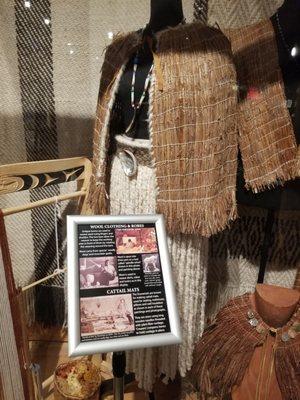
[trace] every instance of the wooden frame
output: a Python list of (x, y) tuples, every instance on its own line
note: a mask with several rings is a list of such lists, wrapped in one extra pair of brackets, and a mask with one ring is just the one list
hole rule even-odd
[[(47, 198), (26, 204), (1, 210), (3, 216), (11, 215), (58, 202), (75, 198), (79, 198), (79, 204), (80, 212), (84, 214), (90, 213), (86, 200), (91, 172), (91, 163), (89, 159), (82, 157), (75, 158), (39, 161), (4, 165), (0, 166), (0, 196), (5, 194), (16, 193), (25, 190), (34, 190), (34, 189), (72, 181), (77, 181), (77, 191), (62, 195)], [(29, 348), (27, 328), (23, 317), (24, 311), (22, 289), (15, 286), (13, 271), (9, 255), (8, 243), (5, 241), (7, 261), (4, 264), (6, 278), (9, 284), (8, 287), (9, 295), (15, 329), (15, 335), (18, 348), (20, 363), (20, 367), (23, 379), (24, 398), (29, 400), (37, 397), (34, 394), (34, 380), (32, 370), (32, 366), (29, 353)], [(35, 284), (28, 285), (29, 288), (41, 282), (35, 282)], [(44, 277), (42, 281), (49, 279), (49, 277)]]
[[(89, 181), (91, 174), (91, 163), (89, 159), (81, 157), (67, 159), (51, 160), (12, 164), (0, 166), (0, 196), (5, 194), (43, 187), (47, 187), (55, 184), (67, 182), (74, 180), (78, 181), (78, 191), (72, 193), (44, 199), (21, 206), (4, 209), (2, 211), (4, 216), (9, 215), (54, 203), (56, 201), (63, 201), (78, 197), (79, 198), (86, 197)], [(81, 200), (80, 204), (82, 213), (86, 213), (88, 209), (86, 202)]]

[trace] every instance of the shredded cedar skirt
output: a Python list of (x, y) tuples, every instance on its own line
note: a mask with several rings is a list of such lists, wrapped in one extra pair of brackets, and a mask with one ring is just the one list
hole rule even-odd
[[(155, 380), (163, 374), (165, 382), (175, 378), (177, 370), (183, 377), (191, 367), (194, 345), (204, 331), (204, 318), (206, 295), (207, 260), (208, 250), (208, 239), (195, 235), (178, 234), (168, 238), (170, 255), (177, 295), (177, 299), (181, 321), (181, 325), (183, 341), (181, 345), (135, 350), (127, 352), (127, 372), (134, 372), (141, 388), (151, 392)], [(131, 141), (126, 144), (117, 143), (117, 152), (112, 156), (110, 179), (110, 215), (147, 214), (155, 214), (156, 198), (156, 188), (155, 173), (152, 163), (150, 149), (140, 147), (150, 141)], [(137, 174), (133, 177), (126, 176), (117, 153), (124, 148), (131, 151), (135, 155), (138, 165)]]

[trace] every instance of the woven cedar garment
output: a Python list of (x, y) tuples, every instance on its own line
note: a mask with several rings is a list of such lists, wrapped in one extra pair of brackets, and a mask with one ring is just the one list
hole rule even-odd
[(291, 119), (287, 108), (283, 80), (279, 63), (275, 33), (271, 22), (268, 20), (249, 27), (226, 31), (228, 38), (230, 38), (237, 71), (238, 82), (245, 95), (240, 99), (239, 106), (238, 120), (241, 152), (243, 156), (243, 163), (246, 186), (256, 191), (263, 189), (267, 185), (272, 185), (277, 180), (283, 182), (296, 176), (296, 167), (295, 163), (297, 147)]
[[(229, 43), (220, 31), (204, 26), (199, 23), (194, 23), (162, 31), (157, 36), (157, 44), (153, 79), (151, 83), (149, 101), (149, 124), (153, 159), (156, 175), (158, 193), (156, 211), (165, 215), (168, 233), (183, 233), (209, 236), (225, 228), (236, 216), (235, 193), (238, 139), (236, 121), (236, 77)], [(108, 155), (111, 119), (115, 96), (122, 73), (128, 59), (134, 54), (141, 42), (141, 36), (138, 32), (119, 37), (108, 47), (103, 65), (94, 135), (93, 173), (89, 198), (89, 202), (94, 213), (104, 214), (108, 213), (108, 197), (107, 190), (109, 178), (108, 168), (109, 160)], [(254, 157), (258, 146), (246, 146), (245, 142), (251, 137), (252, 122), (248, 121), (243, 133), (245, 137), (242, 142), (241, 152), (246, 161), (245, 170), (252, 167), (248, 161), (252, 157), (259, 162), (252, 171), (247, 171), (246, 177), (252, 177), (248, 185), (255, 188), (262, 188), (271, 184), (278, 178), (290, 178), (291, 174), (286, 171), (286, 157), (294, 158), (293, 151), (288, 152), (285, 157), (278, 156), (282, 162), (277, 173), (274, 169), (274, 163), (269, 162), (269, 143), (263, 130), (256, 130), (255, 142), (259, 144), (259, 150), (265, 157)], [(289, 128), (290, 117), (285, 114), (282, 118)], [(281, 125), (275, 129), (282, 133)], [(294, 135), (290, 126), (289, 135)], [(282, 154), (282, 147), (276, 150)]]
[[(157, 54), (155, 58), (154, 75), (151, 83), (149, 105), (150, 120), (149, 125), (158, 190), (157, 201), (157, 211), (165, 215), (169, 233), (199, 233), (207, 236), (225, 227), (229, 221), (235, 217), (235, 178), (237, 147), (236, 120), (236, 91), (234, 86), (236, 79), (229, 42), (221, 32), (196, 23), (177, 27), (163, 31), (157, 35)], [(95, 213), (107, 213), (107, 200), (105, 196), (104, 183), (107, 176), (107, 153), (109, 134), (108, 129), (110, 114), (122, 69), (141, 43), (141, 34), (131, 33), (115, 40), (108, 48), (103, 66), (94, 139), (93, 177), (90, 194), (91, 205)], [(163, 91), (159, 90), (160, 83), (156, 78), (162, 74)]]
[[(267, 338), (266, 333), (260, 333), (249, 323), (248, 312), (252, 307), (249, 293), (233, 299), (219, 312), (213, 325), (209, 327), (195, 348), (192, 375), (197, 384), (203, 398), (212, 395), (223, 400), (231, 399), (231, 392), (233, 388), (241, 383), (257, 346), (262, 346)], [(278, 329), (274, 350), (274, 365), (277, 379), (283, 400), (300, 400), (300, 332), (300, 304), (298, 304), (296, 311), (288, 323), (283, 327)], [(282, 335), (288, 332), (292, 326), (297, 326), (295, 337), (286, 342), (281, 340)], [(260, 324), (264, 324), (258, 314), (254, 312), (255, 317)]]

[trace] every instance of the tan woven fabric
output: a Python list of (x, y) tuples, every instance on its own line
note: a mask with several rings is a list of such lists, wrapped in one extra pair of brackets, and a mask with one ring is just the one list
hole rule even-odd
[[(165, 215), (169, 233), (199, 233), (207, 236), (225, 227), (230, 219), (235, 218), (235, 177), (237, 148), (236, 119), (235, 114), (236, 110), (235, 71), (232, 63), (229, 43), (222, 33), (197, 23), (166, 30), (158, 35), (157, 53), (159, 57), (163, 81), (163, 92), (159, 92), (155, 78), (157, 68), (156, 64), (150, 91), (150, 126), (154, 164), (158, 186), (157, 211)], [(122, 67), (128, 58), (133, 54), (140, 42), (140, 34), (132, 33), (126, 36), (118, 38), (107, 50), (103, 66), (94, 138), (93, 178), (91, 183), (90, 202), (95, 213), (107, 213), (106, 181), (107, 151), (109, 144), (109, 120), (119, 79), (122, 73)]]
[(238, 28), (257, 23), (272, 16), (283, 3), (283, 0), (212, 0), (208, 0), (208, 23), (213, 26), (217, 24), (222, 28)]
[[(151, 391), (155, 380), (164, 374), (166, 380), (175, 378), (177, 370), (183, 377), (191, 367), (194, 345), (202, 334), (204, 329), (207, 271), (208, 247), (208, 239), (199, 237), (199, 235), (190, 235), (179, 234), (168, 237), (168, 244), (173, 276), (175, 283), (177, 301), (181, 324), (183, 342), (178, 346), (171, 346), (133, 350), (127, 353), (127, 370), (135, 373), (136, 378), (143, 389)], [(156, 199), (156, 182), (154, 169), (151, 165), (151, 156), (149, 148), (140, 148), (140, 140), (127, 140), (120, 143), (120, 137), (117, 135), (117, 150), (111, 161), (110, 198), (110, 214), (115, 215), (150, 214), (155, 213)], [(125, 149), (130, 150), (134, 155), (138, 163), (137, 174), (133, 177), (126, 177), (121, 162), (118, 156), (118, 152)]]
[[(236, 76), (229, 43), (221, 32), (197, 23), (162, 31), (157, 37), (157, 52), (159, 63), (155, 64), (149, 99), (149, 123), (152, 146), (153, 161), (156, 174), (157, 188), (157, 200), (156, 211), (165, 215), (168, 233), (183, 233), (209, 236), (224, 229), (236, 216), (235, 194), (238, 140), (236, 118), (237, 103), (236, 94)], [(245, 160), (246, 181), (249, 186), (255, 189), (261, 189), (274, 183), (278, 179), (289, 179), (292, 175), (289, 167), (294, 154), (290, 117), (285, 114), (278, 116), (274, 104), (268, 112), (264, 129), (259, 128), (264, 121), (258, 112), (260, 105), (251, 113), (252, 102), (248, 101), (244, 108), (241, 108), (243, 128), (240, 132), (240, 140), (242, 156)], [(114, 120), (113, 109), (115, 95), (122, 72), (127, 60), (135, 51), (140, 43), (140, 35), (135, 32), (116, 39), (108, 48), (103, 66), (94, 136), (93, 174), (89, 199), (92, 208), (95, 213), (104, 214), (108, 212), (108, 172), (107, 174), (109, 140), (113, 126), (110, 122)], [(161, 92), (155, 76), (162, 76), (163, 89)], [(269, 122), (274, 133), (269, 131)], [(254, 121), (248, 121), (255, 115)]]
[(238, 80), (242, 93), (239, 105), (239, 143), (243, 162), (245, 179), (247, 187), (257, 191), (278, 181), (282, 182), (295, 177), (295, 163), (297, 147), (291, 119), (287, 107), (282, 76), (279, 64), (275, 34), (270, 20), (249, 27), (225, 31), (231, 41), (233, 53), (237, 71)]

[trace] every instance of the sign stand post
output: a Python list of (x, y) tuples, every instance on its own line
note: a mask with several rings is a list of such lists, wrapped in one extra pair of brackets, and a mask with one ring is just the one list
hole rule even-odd
[(114, 375), (113, 384), (113, 388), (114, 400), (124, 400), (124, 379), (126, 364), (126, 353), (123, 351), (119, 352), (113, 352), (112, 364), (113, 370), (113, 377)]

